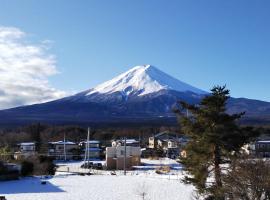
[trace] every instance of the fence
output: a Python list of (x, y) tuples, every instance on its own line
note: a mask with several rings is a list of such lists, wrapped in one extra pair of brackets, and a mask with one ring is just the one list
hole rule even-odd
[[(145, 171), (139, 170), (134, 170), (132, 171), (127, 171), (126, 175), (129, 176), (141, 176), (145, 178), (164, 179), (170, 180), (179, 181), (183, 178), (184, 174), (182, 170), (172, 170), (168, 173), (164, 174), (159, 174), (155, 173), (155, 170), (143, 170)], [(115, 170), (117, 171), (111, 170), (106, 170), (86, 169), (82, 168), (79, 166), (60, 166), (57, 168), (57, 172), (63, 172), (68, 174), (66, 175), (79, 174), (84, 174), (103, 175), (110, 175), (121, 176), (125, 176), (123, 170)]]

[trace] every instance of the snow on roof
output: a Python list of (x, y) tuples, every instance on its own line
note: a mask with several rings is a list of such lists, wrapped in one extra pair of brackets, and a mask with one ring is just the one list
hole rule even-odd
[(75, 145), (76, 143), (69, 141), (64, 141), (66, 142), (62, 141), (59, 141), (55, 142), (50, 142), (48, 143), (52, 144), (65, 145), (63, 144), (67, 145)]
[(270, 143), (270, 140), (260, 140), (258, 141), (256, 142), (258, 143)]
[(24, 143), (20, 143), (17, 145), (26, 146), (30, 146), (35, 145), (35, 142), (22, 142)]
[(79, 143), (86, 143), (93, 144), (97, 144), (102, 143), (100, 141), (96, 140), (90, 140), (87, 142), (88, 141), (83, 141)]
[[(128, 139), (127, 138), (126, 143), (137, 143), (140, 142), (134, 139)], [(123, 141), (124, 141), (124, 140), (123, 139)]]
[[(126, 141), (127, 144), (138, 143), (139, 143), (139, 141), (135, 139), (126, 139)], [(116, 142), (124, 142), (125, 140), (123, 139), (119, 140), (116, 140)]]

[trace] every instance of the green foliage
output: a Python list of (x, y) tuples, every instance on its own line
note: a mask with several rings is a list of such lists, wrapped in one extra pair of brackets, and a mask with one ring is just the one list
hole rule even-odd
[(0, 148), (0, 160), (5, 162), (9, 162), (7, 161), (11, 160), (12, 156), (11, 155), (11, 151), (9, 147), (7, 146), (3, 146), (5, 147)]
[[(224, 199), (222, 178), (224, 177), (221, 168), (223, 163), (228, 163), (234, 151), (234, 156), (244, 144), (248, 142), (250, 138), (256, 135), (252, 130), (252, 128), (242, 128), (238, 126), (238, 121), (245, 113), (230, 114), (226, 113), (226, 101), (230, 98), (229, 93), (225, 86), (221, 87), (216, 85), (211, 91), (212, 93), (204, 98), (202, 100), (199, 105), (191, 105), (185, 102), (179, 102), (181, 108), (175, 111), (178, 114), (182, 131), (190, 138), (190, 142), (186, 145), (185, 149), (187, 153), (187, 157), (181, 159), (181, 162), (185, 167), (189, 174), (184, 181), (195, 185), (199, 193), (203, 194), (207, 194), (217, 199)], [(187, 116), (183, 113), (188, 110), (191, 115)], [(210, 181), (209, 177), (214, 178), (214, 181)]]
[(39, 153), (41, 141), (41, 126), (39, 122), (38, 124), (34, 124), (30, 126), (29, 126), (28, 130), (29, 128), (28, 132), (29, 130), (31, 140), (35, 142), (36, 144), (36, 151), (38, 151)]

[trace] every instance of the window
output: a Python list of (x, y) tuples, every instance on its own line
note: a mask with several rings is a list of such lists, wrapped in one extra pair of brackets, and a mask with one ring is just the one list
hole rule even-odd
[(120, 153), (122, 155), (124, 155), (124, 150), (121, 150)]
[(63, 150), (64, 148), (62, 146), (58, 146), (57, 150), (58, 149), (59, 150)]

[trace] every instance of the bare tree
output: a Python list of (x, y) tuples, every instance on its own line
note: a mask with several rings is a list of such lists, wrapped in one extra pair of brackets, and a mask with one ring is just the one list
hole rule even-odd
[(148, 187), (144, 181), (143, 183), (139, 184), (137, 188), (136, 187), (136, 192), (139, 197), (143, 200), (150, 200), (150, 198), (148, 196)]
[(228, 173), (224, 181), (225, 183), (225, 192), (227, 199), (252, 200), (266, 200), (270, 199), (270, 165), (269, 161), (267, 161), (260, 159), (240, 159), (233, 161), (231, 165), (231, 169)]

